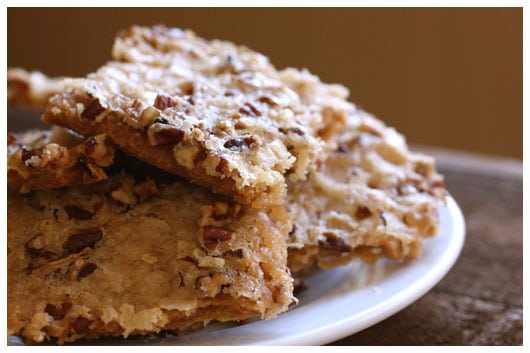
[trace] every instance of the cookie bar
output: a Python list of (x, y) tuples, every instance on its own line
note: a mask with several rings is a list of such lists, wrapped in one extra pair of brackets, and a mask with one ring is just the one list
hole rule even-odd
[(78, 183), (92, 183), (106, 179), (107, 175), (103, 169), (111, 164), (114, 158), (114, 149), (104, 134), (98, 135), (84, 139), (80, 136), (63, 128), (56, 127), (49, 130), (36, 129), (18, 133), (8, 133), (7, 160), (7, 183), (9, 188), (22, 193), (37, 189), (55, 188)]
[(350, 113), (347, 126), (338, 140), (338, 147), (328, 158), (319, 171), (311, 174), (306, 181), (290, 184), (288, 194), (288, 205), (294, 217), (294, 226), (288, 241), (289, 253), (289, 265), (293, 273), (308, 271), (314, 267), (329, 268), (344, 264), (357, 257), (371, 264), (381, 257), (400, 260), (417, 258), (424, 239), (436, 234), (438, 225), (437, 209), (443, 203), (445, 192), (443, 178), (436, 172), (433, 158), (410, 152), (403, 137), (392, 128), (386, 126), (379, 120), (360, 110), (355, 110)]
[(286, 262), (286, 238), (292, 224), (288, 214), (283, 207), (275, 207), (269, 211), (255, 209), (236, 203), (229, 198), (206, 191), (195, 185), (181, 181), (163, 183), (155, 179), (134, 177), (121, 173), (97, 184), (82, 184), (60, 189), (33, 192), (28, 194), (9, 193), (8, 198), (7, 267), (8, 335), (21, 335), (28, 344), (53, 339), (60, 343), (106, 336), (127, 337), (133, 335), (147, 335), (166, 331), (179, 333), (202, 327), (212, 321), (235, 321), (253, 318), (273, 318), (297, 301), (292, 295), (293, 284)]
[[(119, 37), (128, 44), (115, 45), (114, 58), (127, 58), (125, 53), (137, 53), (130, 61), (110, 62), (84, 79), (65, 80), (65, 92), (51, 98), (43, 116), (45, 122), (64, 126), (88, 136), (104, 133), (117, 145), (129, 154), (167, 171), (184, 177), (220, 193), (234, 196), (239, 202), (259, 207), (284, 203), (286, 178), (293, 181), (302, 180), (320, 157), (323, 150), (323, 142), (316, 134), (323, 124), (321, 108), (303, 103), (299, 95), (280, 80), (276, 71), (265, 57), (244, 47), (236, 46), (229, 42), (204, 40), (190, 32), (162, 27), (142, 29), (143, 36), (127, 33)], [(130, 44), (126, 38), (136, 38)]]
[(62, 78), (51, 78), (38, 71), (34, 71), (30, 72), (20, 68), (8, 68), (7, 73), (7, 102), (9, 107), (17, 107), (39, 109), (43, 109), (47, 103), (49, 98), (62, 90)]

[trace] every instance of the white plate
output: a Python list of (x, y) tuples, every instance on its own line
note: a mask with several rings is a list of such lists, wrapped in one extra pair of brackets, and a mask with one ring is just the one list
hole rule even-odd
[[(308, 289), (299, 294), (300, 305), (274, 319), (266, 321), (257, 321), (240, 326), (213, 325), (203, 330), (183, 336), (137, 340), (125, 340), (109, 339), (90, 342), (95, 344), (160, 345), (317, 345), (329, 343), (360, 331), (385, 319), (417, 300), (439, 282), (454, 264), (462, 248), (465, 237), (465, 227), (462, 213), (453, 198), (447, 197), (447, 206), (440, 210), (440, 233), (435, 237), (425, 242), (421, 258), (408, 262), (380, 261), (374, 266), (357, 263), (327, 271), (321, 271), (307, 278)], [(11, 337), (9, 344), (21, 344), (18, 339)]]

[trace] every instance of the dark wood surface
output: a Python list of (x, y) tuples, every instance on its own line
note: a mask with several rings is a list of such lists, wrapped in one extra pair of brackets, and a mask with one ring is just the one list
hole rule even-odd
[(455, 265), (439, 284), (416, 302), (393, 316), (363, 331), (333, 343), (333, 345), (522, 345), (523, 339), (523, 193), (522, 163), (518, 161), (477, 156), (452, 152), (428, 150), (437, 157), (439, 170), (445, 175), (447, 188), (462, 209), (466, 223), (466, 240), (461, 254)]

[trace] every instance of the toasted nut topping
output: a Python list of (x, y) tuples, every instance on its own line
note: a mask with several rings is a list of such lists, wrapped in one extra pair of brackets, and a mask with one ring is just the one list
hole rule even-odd
[(319, 241), (319, 246), (326, 249), (342, 252), (350, 252), (353, 250), (351, 246), (344, 242), (341, 238), (337, 237), (334, 233), (330, 232), (327, 232), (323, 234), (326, 238), (325, 241)]
[(139, 120), (140, 120), (140, 125), (143, 127), (153, 124), (160, 115), (160, 113), (156, 108), (152, 107), (147, 107), (142, 113)]
[(275, 106), (279, 104), (272, 98), (267, 96), (261, 96), (259, 99), (260, 102), (265, 103), (271, 106)]
[(172, 98), (172, 97), (164, 95), (158, 94), (156, 98), (155, 99), (154, 106), (159, 109), (163, 110), (169, 107), (173, 107), (177, 105), (177, 101)]
[(100, 103), (99, 99), (95, 99), (85, 108), (81, 114), (81, 118), (86, 119), (94, 120), (98, 115), (102, 113), (105, 109)]
[(230, 240), (234, 232), (230, 230), (221, 227), (211, 226), (204, 226), (202, 229), (202, 233), (201, 237), (203, 241), (203, 246), (209, 251), (214, 251), (217, 247), (221, 241)]
[(290, 132), (300, 136), (304, 136), (305, 134), (300, 128), (296, 127), (291, 127), (289, 128), (281, 128), (279, 129), (282, 133), (287, 134)]
[(155, 131), (155, 130), (152, 131), (152, 135), (155, 145), (176, 144), (180, 142), (184, 136), (184, 131), (178, 128), (171, 126), (166, 126), (163, 128)]
[(217, 221), (224, 220), (228, 218), (232, 218), (236, 217), (239, 213), (241, 209), (241, 205), (235, 203), (229, 204), (225, 202), (215, 202), (212, 206), (212, 218)]
[(78, 275), (77, 280), (81, 280), (80, 279), (89, 275), (97, 268), (97, 265), (93, 263), (87, 263), (80, 269)]
[(230, 240), (234, 232), (234, 231), (220, 227), (212, 226), (204, 226), (203, 229), (202, 238), (205, 240), (218, 240), (223, 241)]
[(92, 218), (93, 217), (93, 213), (89, 211), (74, 205), (66, 205), (65, 204), (64, 209), (70, 219), (84, 220), (88, 220)]
[(37, 258), (41, 258), (47, 260), (54, 260), (58, 258), (58, 254), (47, 250), (43, 248), (42, 240), (40, 239), (44, 234), (40, 233), (31, 238), (25, 243), (24, 248), (27, 254), (33, 259)]
[(45, 312), (54, 318), (54, 320), (59, 320), (63, 319), (66, 314), (71, 307), (72, 307), (72, 303), (62, 303), (60, 308), (52, 304), (47, 304), (44, 310)]
[(241, 259), (243, 258), (243, 251), (242, 249), (239, 249), (235, 250), (229, 250), (224, 252), (223, 255), (224, 257), (231, 256)]
[(244, 104), (239, 110), (240, 113), (250, 116), (257, 117), (261, 116), (262, 114), (255, 106), (248, 102)]
[(372, 213), (367, 207), (363, 206), (359, 206), (356, 211), (355, 216), (357, 220), (362, 220), (367, 218), (371, 216), (372, 214)]
[(25, 162), (32, 157), (36, 155), (40, 155), (41, 149), (29, 149), (23, 146), (21, 149), (21, 159), (24, 163)]
[(220, 173), (224, 175), (228, 174), (230, 172), (228, 160), (223, 157), (218, 157), (220, 158), (219, 163), (216, 167), (215, 170)]
[(95, 244), (101, 239), (103, 235), (102, 231), (97, 227), (81, 230), (76, 230), (74, 234), (70, 235), (70, 236), (62, 248), (66, 249), (70, 253), (76, 253), (87, 247), (94, 248)]
[(91, 320), (82, 317), (78, 317), (72, 324), (72, 327), (77, 334), (81, 334), (85, 333), (88, 329), (91, 322)]
[(230, 149), (234, 149), (249, 148), (251, 144), (255, 143), (257, 141), (251, 136), (249, 137), (240, 137), (226, 141), (224, 144), (224, 147)]

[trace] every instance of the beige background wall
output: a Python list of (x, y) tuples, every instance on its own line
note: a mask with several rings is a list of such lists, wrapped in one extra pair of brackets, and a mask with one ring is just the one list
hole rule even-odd
[(328, 82), (341, 82), (350, 89), (352, 100), (404, 133), (411, 142), (443, 146), (479, 152), (522, 158), (522, 9), (489, 8), (365, 9), (148, 9), (10, 9), (8, 13), (8, 65), (40, 70), (51, 75), (82, 75), (93, 70), (110, 58), (110, 50), (114, 33), (132, 24), (163, 24), (192, 29), (204, 37), (228, 39), (265, 53), (279, 69), (287, 66), (306, 67)]

